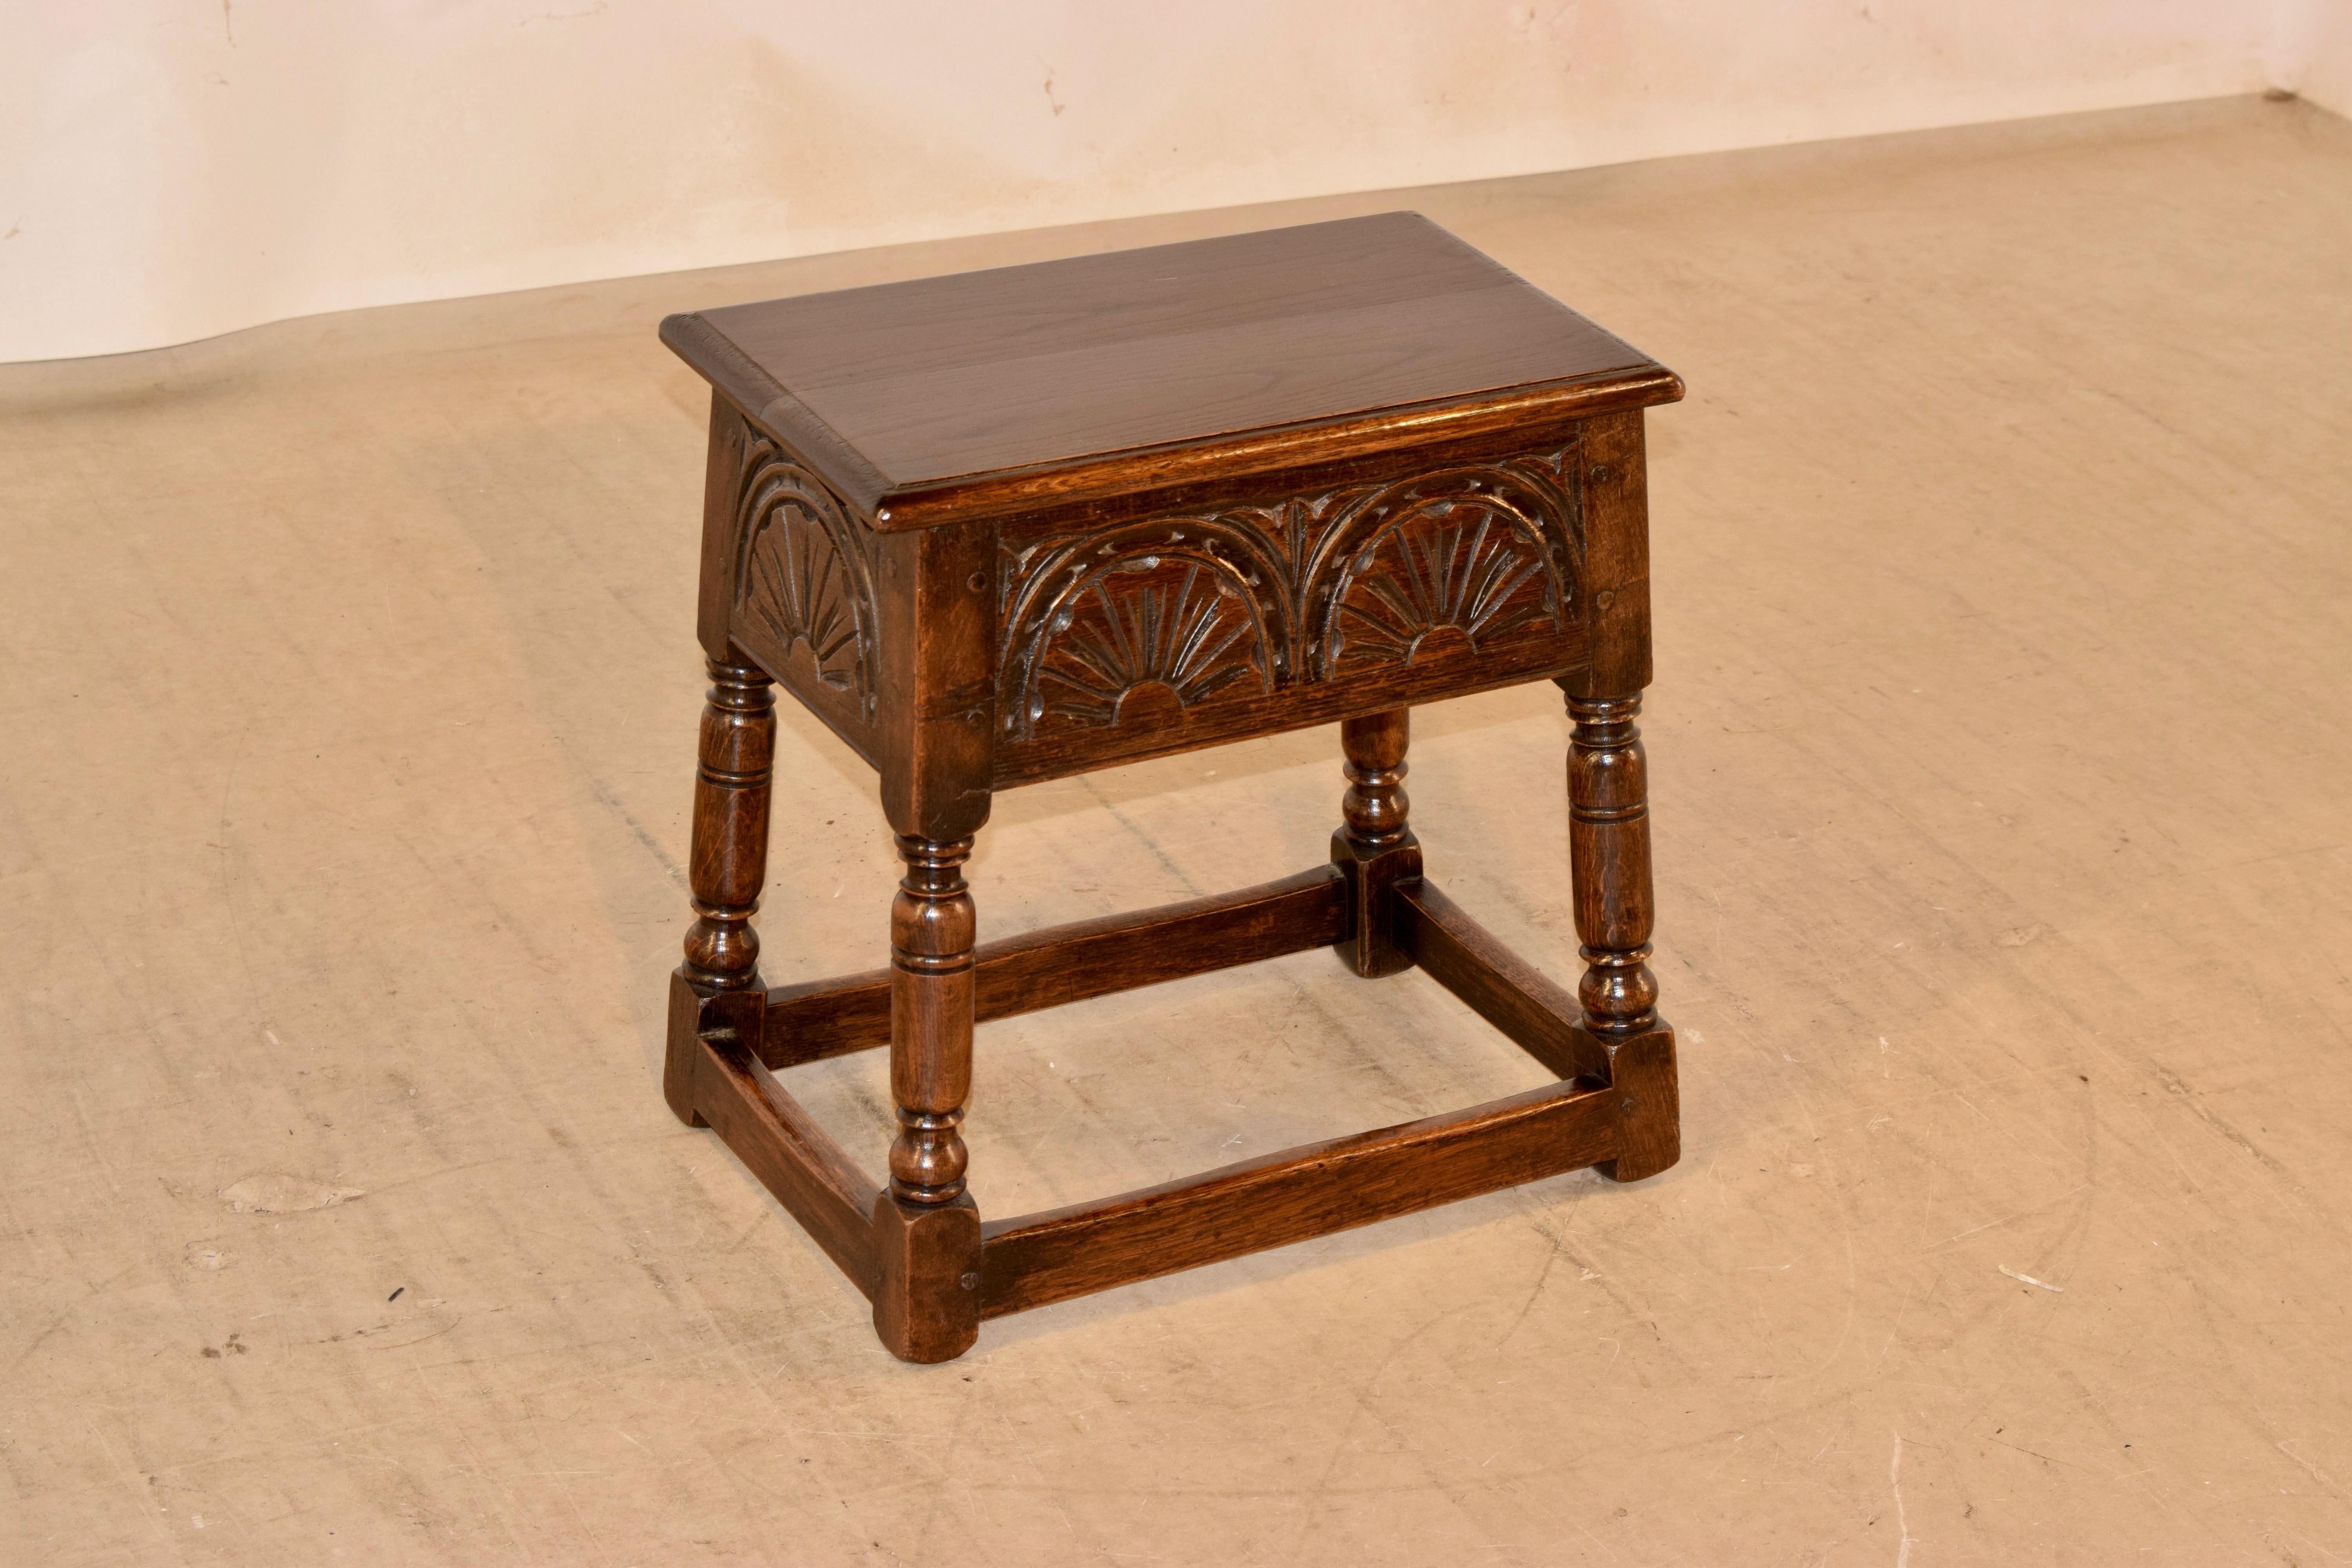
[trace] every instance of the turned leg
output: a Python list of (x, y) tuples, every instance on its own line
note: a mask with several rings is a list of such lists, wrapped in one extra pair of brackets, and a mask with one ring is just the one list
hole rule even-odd
[(693, 1105), (693, 1080), (704, 1002), (717, 994), (758, 987), (758, 937), (750, 923), (764, 887), (775, 724), (773, 694), (768, 675), (753, 665), (710, 660), (711, 681), (700, 726), (688, 879), (696, 921), (684, 941), (684, 961), (673, 978), (664, 1091), (674, 1111), (690, 1125), (705, 1125)]
[(889, 1153), (889, 1187), (877, 1203), (875, 1220), (884, 1279), (875, 1300), (875, 1321), (886, 1345), (900, 1358), (922, 1363), (950, 1360), (974, 1342), (978, 1324), (980, 1221), (964, 1180), (969, 1156), (959, 1131), (971, 1083), (974, 1003), (975, 909), (961, 870), (974, 842), (901, 836), (896, 841), (907, 868), (892, 910), (890, 1077), (899, 1129)]
[(1342, 721), (1341, 738), (1348, 787), (1342, 801), (1344, 826), (1333, 834), (1330, 855), (1350, 885), (1354, 916), (1351, 935), (1337, 946), (1341, 956), (1360, 976), (1376, 977), (1410, 968), (1413, 960), (1396, 944), (1393, 887), (1398, 882), (1417, 879), (1422, 874), (1421, 848), (1407, 825), (1409, 801), (1402, 785), (1410, 730), (1410, 710), (1398, 709)]
[(1600, 1037), (1640, 1033), (1656, 1022), (1657, 983), (1647, 967), (1654, 913), (1646, 788), (1646, 758), (1635, 721), (1642, 700), (1636, 697), (1567, 700), (1575, 723), (1569, 770), (1572, 880), (1575, 920), (1587, 968), (1578, 987), (1585, 1027)]
[(1678, 1111), (1671, 1030), (1657, 1016), (1658, 985), (1649, 968), (1654, 908), (1644, 752), (1636, 722), (1641, 696), (1582, 696), (1570, 689), (1566, 705), (1575, 723), (1568, 767), (1572, 891), (1575, 921), (1586, 966), (1578, 988), (1583, 1027), (1611, 1057), (1612, 1085), (1622, 1092), (1623, 1153), (1601, 1169), (1617, 1180), (1635, 1180), (1668, 1167), (1678, 1156)]

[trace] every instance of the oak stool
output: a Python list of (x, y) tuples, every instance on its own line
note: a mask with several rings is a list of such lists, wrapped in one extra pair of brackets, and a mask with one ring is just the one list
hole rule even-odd
[[(716, 1131), (868, 1299), (884, 1345), (906, 1361), (945, 1362), (970, 1348), (983, 1320), (1586, 1166), (1630, 1182), (1669, 1167), (1679, 1154), (1674, 1035), (1656, 1012), (1645, 763), (1634, 721), (1651, 673), (1643, 409), (1682, 396), (1676, 376), (1417, 215), (1401, 213), (673, 315), (660, 334), (712, 387), (698, 625), (712, 682), (701, 724), (689, 873), (696, 919), (671, 985), (664, 1090), (680, 1119)], [(1559, 1082), (1464, 1110), (1304, 1147), (1105, 1200), (984, 1224), (968, 1187), (961, 1137), (976, 1022), (1326, 945), (1362, 977), (1421, 967), (1556, 1075)], [(1347, 785), (1328, 864), (1247, 890), (979, 944), (963, 868), (995, 790), (1339, 720)], [(1574, 728), (1567, 763), (1572, 901), (1585, 969), (1574, 996), (1511, 953), (1425, 879), (1403, 792), (1410, 705), (1546, 678), (1562, 687)], [(765, 885), (776, 682), (874, 768), (903, 863), (887, 969), (789, 987), (763, 985), (751, 920)], [(879, 1186), (782, 1089), (777, 1069), (887, 1043), (898, 1130)]]

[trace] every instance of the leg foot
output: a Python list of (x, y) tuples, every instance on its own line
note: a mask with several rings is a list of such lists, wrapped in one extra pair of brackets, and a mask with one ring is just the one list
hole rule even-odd
[(673, 1112), (690, 1128), (708, 1127), (696, 1104), (696, 1076), (701, 1054), (699, 1037), (703, 996), (680, 972), (670, 976), (663, 1088), (666, 1100)]
[(1606, 1178), (1622, 1183), (1638, 1181), (1669, 1169), (1679, 1161), (1679, 1105), (1674, 1031), (1662, 1022), (1645, 1033), (1621, 1038), (1597, 1038), (1610, 1060), (1612, 1089), (1618, 1094), (1619, 1157), (1595, 1166)]
[(873, 1301), (874, 1322), (883, 1345), (900, 1360), (925, 1364), (950, 1361), (975, 1343), (980, 1321), (982, 1239), (979, 1212), (969, 1194), (947, 1203), (921, 1205), (905, 1203), (886, 1193), (878, 1196), (874, 1214), (875, 1239), (880, 1265), (880, 1284)]

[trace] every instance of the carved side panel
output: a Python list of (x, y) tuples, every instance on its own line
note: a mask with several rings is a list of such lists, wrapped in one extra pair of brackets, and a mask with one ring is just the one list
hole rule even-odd
[(739, 472), (734, 530), (732, 626), (738, 640), (771, 665), (770, 672), (824, 712), (871, 726), (876, 715), (877, 613), (868, 531), (856, 523), (830, 488), (767, 437), (746, 427)]
[(1126, 740), (1129, 731), (1204, 730), (1228, 710), (1237, 724), (1295, 694), (1303, 710), (1346, 706), (1345, 687), (1387, 679), (1402, 669), (1433, 683), (1496, 658), (1540, 659), (1575, 634), (1581, 542), (1576, 444), (1537, 454), (1437, 470), (1383, 484), (1344, 486), (1046, 539), (1006, 553), (1000, 574), (1000, 719), (1004, 742), (1081, 745), (1085, 731), (1102, 731), (1106, 755), (1163, 748)]

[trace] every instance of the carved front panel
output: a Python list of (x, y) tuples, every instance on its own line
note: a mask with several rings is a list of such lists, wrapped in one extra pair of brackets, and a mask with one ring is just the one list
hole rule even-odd
[(1003, 638), (999, 706), (1006, 731), (1017, 739), (1060, 728), (1101, 728), (1166, 718), (1231, 691), (1273, 692), (1285, 676), (1289, 638), (1286, 607), (1257, 591), (1274, 577), (1275, 565), (1252, 531), (1225, 518), (1161, 520), (1041, 544), (1015, 561), (1007, 626), (1027, 628)]
[(741, 430), (733, 526), (731, 633), (775, 678), (837, 728), (871, 728), (876, 719), (878, 628), (871, 537), (825, 484), (772, 439), (747, 426)]
[(1534, 455), (1434, 470), (1403, 479), (1282, 496), (1049, 538), (1006, 550), (1000, 575), (999, 777), (1042, 776), (1185, 743), (1320, 721), (1378, 700), (1493, 684), (1518, 669), (1569, 663), (1578, 647), (1576, 592), (1581, 552), (1577, 445), (1571, 443)]

